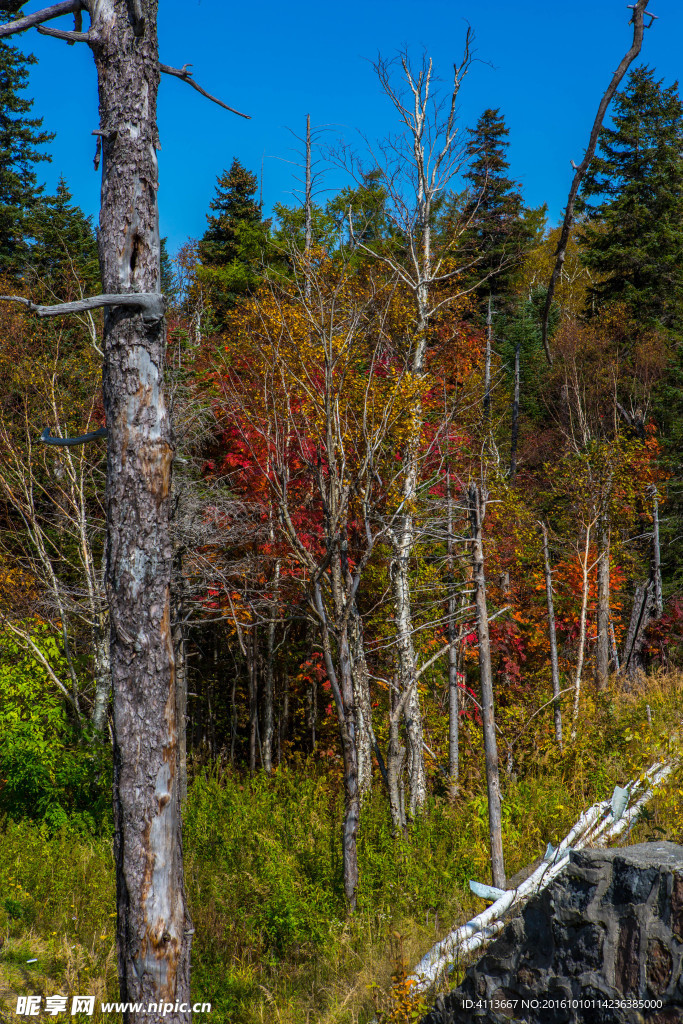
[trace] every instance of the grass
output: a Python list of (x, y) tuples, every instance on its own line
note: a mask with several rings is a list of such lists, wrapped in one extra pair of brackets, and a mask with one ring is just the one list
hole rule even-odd
[[(437, 791), (407, 837), (392, 838), (386, 800), (378, 785), (363, 809), (359, 851), (361, 881), (356, 915), (345, 916), (340, 859), (341, 783), (338, 772), (310, 762), (250, 780), (216, 767), (196, 773), (185, 812), (186, 880), (196, 933), (193, 954), (193, 999), (213, 1002), (212, 1024), (362, 1024), (379, 1012), (381, 1021), (410, 1019), (400, 967), (413, 965), (447, 930), (484, 907), (468, 890), (468, 879), (488, 880), (487, 806), (482, 789), (479, 739), (471, 723), (465, 724), (462, 798), (453, 806)], [(88, 838), (67, 829), (54, 833), (34, 823), (5, 821), (0, 831), (0, 1020), (14, 1009), (17, 994), (95, 994), (99, 998), (117, 998), (115, 943), (115, 887), (110, 837)], [(503, 776), (506, 867), (510, 876), (564, 836), (583, 809), (673, 749), (683, 718), (683, 675), (650, 678), (639, 692), (584, 696), (578, 740), (559, 756), (543, 723), (514, 762), (514, 776)], [(683, 778), (677, 773), (624, 843), (663, 837), (683, 842)]]

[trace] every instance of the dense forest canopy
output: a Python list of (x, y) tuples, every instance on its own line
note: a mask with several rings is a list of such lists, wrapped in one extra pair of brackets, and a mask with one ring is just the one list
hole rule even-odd
[[(235, 155), (230, 167), (218, 168), (204, 235), (161, 257), (168, 326), (167, 367), (174, 451), (172, 506), (172, 621), (182, 789), (200, 778), (220, 805), (220, 776), (314, 812), (318, 784), (334, 802), (336, 853), (323, 889), (350, 911), (368, 906), (365, 838), (384, 828), (397, 850), (451, 807), (479, 806), (494, 885), (504, 885), (508, 787), (532, 775), (539, 758), (573, 758), (591, 733), (591, 715), (656, 670), (680, 668), (683, 657), (683, 404), (683, 106), (677, 88), (644, 63), (632, 68), (619, 89), (586, 178), (549, 319), (553, 365), (544, 358), (541, 322), (558, 236), (545, 207), (528, 208), (511, 164), (505, 109), (484, 109), (473, 126), (463, 125), (425, 94), (432, 65), (378, 60), (375, 69), (387, 95), (387, 144), (361, 156), (323, 149), (324, 136), (309, 131), (303, 203), (263, 211), (258, 172)], [(101, 371), (102, 311), (87, 310), (70, 320), (48, 320), (4, 302), (0, 312), (0, 817), (95, 837), (109, 832), (111, 685), (103, 489), (107, 447), (100, 439), (80, 447), (39, 445), (42, 430), (71, 439), (104, 426)], [(95, 231), (62, 178), (53, 197), (37, 184), (51, 141), (27, 94), (27, 56), (0, 42), (0, 290), (40, 302), (68, 302), (101, 291)], [(315, 925), (280, 920), (262, 927), (260, 956), (278, 958)], [(315, 159), (346, 166), (348, 182), (331, 196), (309, 187)], [(452, 92), (456, 98), (472, 58), (467, 52)], [(208, 809), (189, 803), (192, 829)]]

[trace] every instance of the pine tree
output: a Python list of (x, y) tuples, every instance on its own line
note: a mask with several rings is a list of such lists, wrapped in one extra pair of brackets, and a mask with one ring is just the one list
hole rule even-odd
[(30, 240), (25, 256), (24, 275), (31, 282), (32, 294), (37, 294), (36, 288), (45, 288), (48, 293), (62, 301), (67, 301), (100, 291), (100, 276), (97, 243), (91, 220), (72, 200), (72, 196), (65, 179), (61, 176), (55, 196), (43, 197), (25, 218), (25, 224)]
[(482, 113), (474, 129), (470, 129), (466, 152), (471, 161), (464, 179), (469, 183), (466, 197), (455, 197), (443, 213), (446, 231), (453, 204), (461, 210), (460, 218), (469, 223), (459, 247), (461, 263), (477, 260), (467, 275), (475, 281), (488, 277), (477, 290), (480, 299), (492, 294), (499, 296), (509, 291), (520, 253), (529, 246), (539, 228), (538, 220), (544, 221), (544, 211), (525, 210), (518, 184), (507, 176), (510, 165), (507, 156), (509, 130), (499, 109), (488, 109)]
[(199, 253), (202, 264), (200, 276), (210, 287), (215, 304), (220, 308), (229, 308), (243, 295), (249, 293), (260, 280), (263, 251), (267, 240), (269, 223), (262, 220), (260, 204), (255, 200), (258, 184), (256, 175), (247, 171), (236, 157), (229, 171), (224, 171), (217, 180), (216, 193), (209, 207), (215, 214), (207, 216), (209, 226), (199, 244)]
[[(17, 48), (2, 42), (0, 46), (0, 274), (11, 277), (20, 277), (27, 250), (27, 218), (37, 205), (42, 190), (37, 181), (35, 166), (38, 162), (51, 160), (50, 156), (39, 149), (55, 137), (52, 133), (41, 131), (42, 119), (26, 116), (34, 103), (20, 94), (26, 89), (29, 76), (28, 67), (36, 62), (35, 56), (22, 54)], [(0, 13), (0, 22), (11, 20), (12, 13)]]
[(615, 96), (613, 126), (603, 128), (599, 142), (599, 151), (585, 179), (582, 191), (587, 222), (582, 232), (586, 264), (603, 278), (592, 290), (596, 306), (620, 301), (641, 324), (668, 328), (683, 327), (683, 107), (675, 84), (665, 89), (652, 69), (644, 66), (631, 71), (625, 90)]

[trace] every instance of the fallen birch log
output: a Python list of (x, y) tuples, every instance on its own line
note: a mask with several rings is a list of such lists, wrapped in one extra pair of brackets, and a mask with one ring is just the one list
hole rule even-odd
[(672, 772), (676, 762), (655, 764), (638, 779), (633, 781), (626, 788), (616, 787), (611, 800), (599, 802), (585, 811), (555, 850), (549, 845), (543, 861), (524, 882), (515, 888), (507, 890), (488, 908), (465, 924), (457, 928), (433, 947), (417, 965), (409, 980), (413, 982), (412, 992), (421, 992), (431, 987), (439, 977), (449, 973), (453, 966), (465, 956), (480, 948), (501, 932), (504, 926), (503, 917), (511, 908), (521, 906), (531, 897), (543, 891), (566, 866), (572, 849), (608, 845), (626, 829), (630, 830), (641, 810), (652, 797), (655, 790)]

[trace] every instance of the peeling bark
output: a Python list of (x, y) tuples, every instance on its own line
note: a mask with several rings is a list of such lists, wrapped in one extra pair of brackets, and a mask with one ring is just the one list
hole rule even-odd
[[(190, 938), (191, 925), (184, 895), (174, 651), (171, 623), (171, 571), (173, 554), (169, 526), (172, 458), (171, 429), (164, 393), (165, 325), (163, 319), (147, 319), (133, 307), (109, 307), (105, 310), (103, 384), (108, 443), (106, 500), (107, 532), (106, 588), (110, 609), (114, 739), (114, 798), (118, 957), (121, 1000), (133, 1002), (189, 1002)], [(135, 37), (126, 0), (93, 0), (89, 41), (97, 68), (103, 151), (99, 245), (103, 288), (108, 294), (160, 293), (157, 161), (156, 101), (159, 73), (156, 27), (157, 0), (140, 0), (145, 22), (142, 34)], [(163, 1019), (174, 1024), (189, 1022), (190, 1014), (175, 1011)], [(125, 1024), (149, 1021), (149, 1016), (130, 1011), (124, 1015)]]

